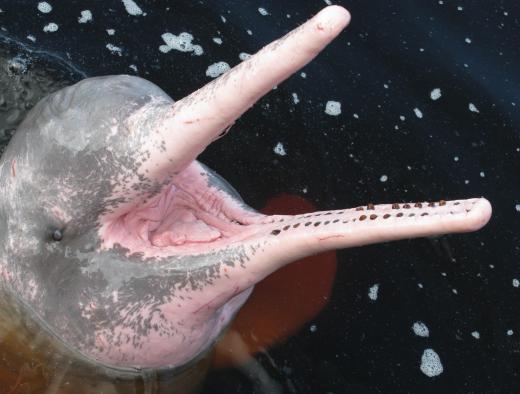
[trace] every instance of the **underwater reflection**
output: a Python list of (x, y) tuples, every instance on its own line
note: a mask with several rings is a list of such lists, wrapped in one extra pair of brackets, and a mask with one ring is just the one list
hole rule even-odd
[(173, 371), (118, 371), (95, 365), (69, 350), (39, 326), (32, 318), (22, 311), (21, 305), (7, 294), (1, 294), (0, 305), (0, 373), (0, 385), (3, 393), (15, 394), (28, 393), (84, 394), (99, 393), (111, 394), (120, 393), (136, 394), (147, 393), (196, 393), (200, 390), (203, 379), (209, 367), (210, 359), (207, 355), (182, 369)]
[[(289, 265), (273, 273), (256, 286), (251, 296), (237, 315), (228, 331), (216, 345), (213, 362), (215, 368), (235, 367), (260, 384), (261, 392), (278, 393), (280, 389), (276, 383), (272, 381), (259, 363), (255, 360), (254, 355), (260, 353), (267, 354), (270, 347), (282, 342), (290, 336), (294, 334), (317, 315), (328, 303), (337, 269), (336, 252), (332, 251), (305, 258)], [(302, 197), (287, 194), (283, 194), (269, 200), (261, 211), (265, 214), (302, 214), (315, 211), (316, 207)]]

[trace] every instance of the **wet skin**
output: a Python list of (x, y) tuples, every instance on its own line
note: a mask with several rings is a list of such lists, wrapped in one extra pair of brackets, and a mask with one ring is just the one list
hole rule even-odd
[(489, 202), (483, 198), (430, 203), (387, 204), (293, 216), (263, 216), (245, 205), (231, 186), (195, 159), (212, 141), (222, 136), (236, 119), (261, 97), (313, 59), (348, 24), (350, 17), (345, 9), (332, 5), (281, 39), (274, 42), (221, 77), (176, 103), (156, 85), (134, 76), (110, 76), (87, 79), (46, 97), (31, 111), (8, 145), (0, 164), (1, 187), (0, 218), (0, 271), (3, 287), (15, 296), (42, 326), (71, 349), (97, 363), (120, 369), (173, 368), (185, 365), (209, 349), (250, 294), (253, 285), (277, 269), (304, 256), (328, 250), (408, 238), (477, 230), (487, 223), (492, 212)]

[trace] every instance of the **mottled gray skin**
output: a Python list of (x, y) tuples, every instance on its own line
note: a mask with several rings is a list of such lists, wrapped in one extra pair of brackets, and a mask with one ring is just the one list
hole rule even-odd
[[(166, 106), (173, 104), (169, 96), (153, 84), (137, 77), (118, 76), (88, 79), (48, 96), (38, 103), (19, 127), (2, 158), (0, 166), (1, 192), (4, 197), (0, 202), (0, 259), (4, 286), (24, 303), (30, 312), (57, 337), (76, 350), (86, 352), (94, 346), (94, 332), (101, 327), (108, 329), (121, 323), (117, 317), (119, 312), (130, 304), (143, 309), (169, 302), (176, 289), (200, 289), (218, 273), (220, 264), (231, 264), (245, 257), (236, 250), (228, 254), (192, 256), (147, 264), (144, 258), (134, 255), (129, 257), (122, 248), (99, 252), (98, 218), (121, 204), (126, 199), (114, 196), (116, 188), (126, 191), (133, 189), (146, 200), (160, 191), (160, 186), (141, 176), (138, 183), (131, 183), (141, 159), (134, 149), (152, 128), (153, 120), (139, 128), (140, 135), (130, 135), (125, 123), (129, 116), (154, 99), (161, 98)], [(123, 323), (135, 330), (135, 346), (139, 346), (139, 334), (146, 335), (151, 330), (161, 329), (166, 337), (175, 335), (175, 326), (163, 318), (164, 326), (160, 328), (150, 326), (151, 315), (147, 314)], [(85, 318), (85, 309), (91, 302), (110, 306)], [(226, 188), (226, 183), (216, 175), (211, 181), (215, 187)], [(58, 229), (62, 234), (62, 240), (55, 240), (52, 235)], [(114, 290), (119, 294), (117, 302), (111, 300)], [(187, 279), (187, 263), (193, 271)], [(114, 336), (112, 344), (117, 347), (119, 339)], [(52, 212), (56, 206), (63, 214)], [(204, 267), (198, 274), (196, 267)]]

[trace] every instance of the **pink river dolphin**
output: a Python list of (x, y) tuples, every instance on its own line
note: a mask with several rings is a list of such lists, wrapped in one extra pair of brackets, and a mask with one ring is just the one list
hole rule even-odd
[(175, 368), (184, 366), (204, 355), (221, 335), (258, 282), (281, 267), (303, 257), (328, 250), (417, 237), (478, 230), (489, 221), (492, 206), (484, 197), (452, 201), (383, 204), (298, 215), (263, 215), (248, 207), (226, 181), (195, 159), (213, 141), (223, 136), (240, 116), (268, 92), (317, 56), (350, 22), (349, 12), (338, 6), (329, 6), (299, 27), (192, 94), (176, 102), (157, 86), (139, 77), (122, 75), (90, 78), (47, 96), (32, 109), (10, 142), (0, 162), (2, 200), (0, 204), (0, 278), (3, 288), (15, 297), (40, 326), (81, 357), (101, 365), (124, 370)]

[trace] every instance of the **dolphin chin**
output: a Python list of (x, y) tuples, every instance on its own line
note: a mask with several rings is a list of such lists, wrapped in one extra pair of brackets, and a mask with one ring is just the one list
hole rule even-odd
[(262, 215), (246, 205), (230, 185), (195, 159), (211, 142), (228, 132), (235, 120), (265, 94), (317, 56), (350, 22), (350, 14), (339, 6), (329, 6), (301, 26), (194, 93), (176, 102), (157, 86), (141, 78), (122, 75), (90, 78), (47, 96), (34, 107), (15, 134), (0, 161), (1, 191), (5, 197), (0, 206), (0, 276), (4, 288), (24, 305), (52, 335), (89, 360), (116, 369), (149, 369), (180, 368), (189, 364), (209, 350), (247, 298), (255, 284), (279, 268), (302, 257), (327, 250), (439, 234), (474, 231), (485, 225), (492, 214), (489, 202), (482, 198), (465, 200), (385, 204), (297, 215)]

